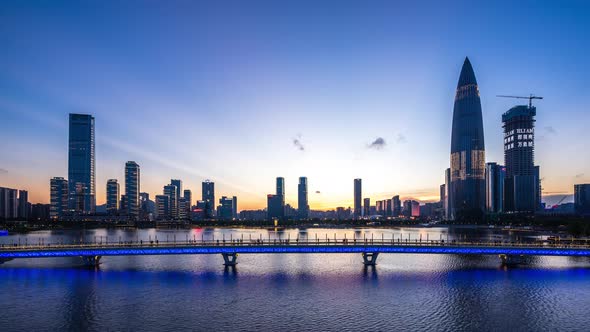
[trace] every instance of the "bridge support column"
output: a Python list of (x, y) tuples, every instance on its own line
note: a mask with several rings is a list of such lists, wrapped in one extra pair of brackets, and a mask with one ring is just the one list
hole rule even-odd
[(376, 261), (379, 254), (379, 253), (376, 252), (372, 253), (368, 252), (364, 252), (362, 253), (363, 261), (364, 265), (369, 266), (374, 266), (376, 265)]
[(237, 258), (238, 254), (236, 253), (222, 253), (222, 254), (224, 261), (224, 265), (227, 266), (235, 266), (237, 263)]
[(518, 255), (500, 254), (499, 257), (503, 266), (511, 266), (525, 263), (525, 259), (523, 255)]
[(84, 265), (91, 267), (96, 267), (100, 264), (100, 260), (102, 256), (81, 256), (81, 257), (83, 261)]
[(0, 265), (13, 259), (11, 258), (0, 258)]

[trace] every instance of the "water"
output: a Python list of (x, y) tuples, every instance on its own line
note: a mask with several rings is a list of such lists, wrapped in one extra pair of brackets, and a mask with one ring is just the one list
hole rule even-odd
[[(360, 254), (327, 254), (249, 255), (239, 255), (237, 269), (224, 269), (221, 255), (105, 257), (97, 270), (82, 267), (80, 260), (73, 258), (20, 259), (0, 265), (0, 331), (82, 331), (142, 330), (148, 331), (205, 330), (287, 331), (432, 330), (524, 331), (533, 330), (587, 330), (588, 319), (587, 310), (590, 305), (590, 260), (585, 258), (537, 257), (526, 267), (506, 269), (500, 267), (498, 258), (493, 256), (423, 255), (381, 254), (376, 268), (364, 268)], [(101, 230), (57, 232), (38, 232), (0, 238), (0, 243), (26, 242), (30, 243), (101, 239), (112, 241), (157, 238), (161, 241), (201, 237), (268, 238), (270, 231), (241, 229), (195, 229), (175, 231), (155, 230), (126, 231), (122, 230)], [(529, 239), (531, 235), (479, 229), (403, 229), (373, 229), (351, 230), (317, 229), (270, 232), (271, 238), (333, 237), (362, 238), (420, 237), (452, 239), (464, 237), (484, 239), (496, 238)]]

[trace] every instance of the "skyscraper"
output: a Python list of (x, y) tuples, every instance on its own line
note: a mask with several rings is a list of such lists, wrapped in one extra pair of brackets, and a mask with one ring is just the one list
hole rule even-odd
[(192, 207), (192, 193), (190, 189), (185, 189), (183, 193), (183, 197), (185, 198), (189, 205), (189, 210), (191, 205)]
[(276, 195), (282, 195), (284, 198), (285, 194), (285, 182), (283, 177), (277, 177), (276, 180)]
[(50, 180), (50, 219), (58, 219), (66, 213), (68, 209), (69, 196), (68, 189), (68, 180), (66, 180), (62, 177), (55, 177)]
[(133, 220), (138, 218), (139, 214), (139, 203), (140, 181), (140, 166), (136, 162), (132, 161), (127, 161), (125, 168), (125, 191), (126, 209), (128, 217)]
[(480, 217), (485, 207), (485, 151), (482, 112), (478, 86), (472, 66), (468, 58), (466, 58), (461, 71), (456, 91), (453, 115), (450, 162), (451, 180), (451, 196), (450, 207), (452, 219), (465, 218), (476, 218)]
[(451, 213), (451, 204), (452, 200), (451, 193), (451, 172), (449, 167), (445, 171), (445, 200), (443, 205), (444, 209), (444, 219), (447, 220), (452, 220)]
[(225, 197), (227, 196), (222, 196), (219, 201), (218, 214), (218, 219), (227, 221), (233, 219), (233, 198)]
[(182, 185), (182, 181), (179, 179), (171, 179), (171, 180), (170, 184), (176, 186), (177, 189), (176, 190), (177, 204), (176, 209), (178, 210), (177, 213), (177, 217), (180, 213), (180, 204), (178, 204), (178, 202), (183, 196), (182, 197), (183, 192)]
[(19, 190), (18, 203), (18, 217), (22, 219), (27, 220), (30, 216), (30, 211), (31, 205), (28, 201), (28, 191), (24, 190)]
[(485, 178), (486, 180), (486, 211), (489, 213), (499, 213), (503, 212), (504, 190), (504, 185), (506, 169), (505, 167), (494, 162), (490, 162), (486, 164)]
[(165, 220), (169, 218), (170, 218), (170, 197), (167, 195), (156, 195), (155, 198), (155, 206), (156, 218), (159, 220)]
[(538, 209), (538, 200), (539, 180), (536, 174), (534, 163), (534, 125), (536, 112), (536, 108), (532, 106), (520, 105), (512, 108), (502, 115), (502, 119), (504, 131), (504, 154), (506, 170), (506, 174), (504, 190), (505, 211), (509, 212), (532, 213)]
[(283, 219), (285, 216), (285, 212), (282, 195), (278, 195), (268, 194), (267, 197), (267, 216), (268, 220), (279, 219)]
[(170, 184), (163, 187), (163, 194), (169, 197), (169, 201), (170, 217), (173, 219), (178, 219), (179, 216), (178, 211), (179, 213), (178, 204), (178, 195), (177, 197), (178, 190), (176, 186), (172, 184)]
[(96, 199), (95, 194), (95, 121), (93, 116), (84, 114), (69, 114), (69, 141), (68, 158), (69, 208), (78, 213), (91, 213), (95, 212)]
[(305, 177), (300, 177), (298, 187), (298, 214), (300, 219), (308, 219), (309, 217), (308, 191), (307, 178)]
[(353, 216), (355, 219), (359, 219), (362, 215), (362, 180), (359, 178), (355, 179), (354, 180), (354, 205)]
[(119, 209), (120, 191), (120, 187), (117, 179), (110, 179), (107, 181), (106, 192), (106, 209), (108, 214), (113, 215), (117, 214)]
[(18, 217), (18, 190), (9, 188), (0, 187), (0, 219), (13, 219)]
[(367, 217), (370, 216), (370, 198), (364, 198), (363, 203), (363, 216)]
[(214, 188), (214, 183), (209, 180), (205, 180), (202, 184), (202, 199), (205, 203), (205, 207), (204, 212), (205, 218), (214, 218), (215, 199)]
[(238, 218), (238, 209), (237, 196), (233, 196), (232, 199), (233, 218), (237, 220)]
[(393, 210), (393, 216), (396, 217), (400, 216), (402, 214), (401, 201), (399, 195), (397, 195), (392, 198)]

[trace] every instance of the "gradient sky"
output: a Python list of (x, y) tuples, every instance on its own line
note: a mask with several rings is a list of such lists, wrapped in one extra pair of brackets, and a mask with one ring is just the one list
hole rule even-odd
[[(216, 182), (216, 195), (238, 195), (240, 209), (266, 207), (266, 194), (274, 192), (275, 176), (286, 177), (286, 201), (296, 206), (298, 176), (308, 176), (311, 209), (352, 206), (353, 178), (363, 178), (363, 196), (376, 200), (398, 195), (426, 200), (438, 200), (438, 188), (449, 165), (450, 138), (454, 92), (465, 55), (470, 57), (479, 83), (483, 111), (487, 161), (503, 162), (501, 115), (519, 100), (495, 98), (496, 94), (540, 95), (546, 98), (537, 102), (536, 162), (540, 165), (545, 195), (571, 194), (574, 183), (590, 182), (589, 126), (590, 122), (590, 1), (473, 2), (367, 1), (296, 1), (2, 1), (0, 8), (0, 186), (29, 189), (32, 202), (49, 202), (49, 178), (67, 175), (67, 124), (69, 112), (91, 113), (96, 117), (97, 203), (104, 204), (106, 180), (113, 177), (123, 182), (124, 162), (134, 160), (141, 165), (141, 189), (155, 195), (173, 178), (179, 178), (200, 199), (200, 182), (206, 178)], [(381, 148), (369, 147), (379, 136), (386, 142)]]

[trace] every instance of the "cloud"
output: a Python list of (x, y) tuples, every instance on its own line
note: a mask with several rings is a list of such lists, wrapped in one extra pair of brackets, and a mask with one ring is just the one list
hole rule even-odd
[(547, 133), (551, 134), (555, 134), (557, 133), (555, 129), (553, 128), (555, 127), (549, 126), (545, 126), (544, 128)]
[(402, 134), (398, 134), (397, 137), (396, 142), (400, 144), (402, 143), (406, 143), (407, 141), (406, 137)]
[(301, 140), (301, 135), (297, 135), (297, 137), (292, 139), (293, 144), (298, 150), (303, 151), (305, 150), (305, 148), (302, 143)]
[(576, 178), (580, 178), (584, 177), (585, 174), (583, 173), (578, 173), (580, 174), (576, 174), (575, 177)]
[(371, 144), (367, 145), (367, 148), (372, 149), (381, 150), (386, 144), (385, 140), (381, 137), (379, 137), (375, 139)]
[(314, 192), (317, 194), (318, 194), (322, 193), (319, 191)]
[(8, 170), (4, 169), (5, 168), (0, 168), (0, 174), (4, 174), (8, 173)]

